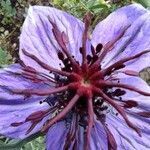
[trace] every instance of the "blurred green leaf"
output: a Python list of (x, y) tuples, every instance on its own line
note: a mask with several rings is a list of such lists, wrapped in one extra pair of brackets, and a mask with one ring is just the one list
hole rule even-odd
[(102, 4), (106, 3), (105, 0), (99, 0), (99, 3)]
[(45, 150), (44, 139), (43, 137), (40, 137), (36, 139), (31, 142), (30, 142), (24, 146), (21, 150)]
[(11, 55), (9, 54), (4, 50), (0, 47), (0, 65), (2, 65), (9, 64), (11, 59), (12, 59)]
[[(34, 149), (37, 150), (45, 150), (41, 148), (43, 147), (42, 145), (43, 140), (42, 142), (38, 142), (35, 140), (34, 142), (33, 140), (37, 138), (42, 135), (40, 132), (38, 132), (36, 133), (32, 135), (31, 135), (25, 139), (21, 140), (10, 140), (7, 144), (5, 143), (0, 143), (0, 150), (19, 150), (23, 149), (24, 150), (29, 150), (26, 148), (30, 148), (30, 150), (35, 150), (30, 147), (30, 146), (34, 144), (35, 143), (36, 143), (34, 147), (40, 146), (41, 145), (42, 147), (38, 147), (41, 149)], [(27, 145), (25, 146), (24, 146), (26, 143)], [(33, 142), (31, 143), (28, 142), (32, 142), (31, 141)], [(39, 145), (37, 144), (40, 143)], [(29, 144), (27, 144), (27, 143), (29, 143)]]
[(104, 4), (96, 4), (98, 5), (94, 5), (89, 8), (93, 10), (96, 9), (100, 9), (100, 8), (104, 9), (108, 9), (108, 6)]
[(138, 3), (139, 3), (145, 7), (148, 8), (150, 8), (150, 0), (133, 0)]
[(13, 18), (16, 14), (16, 12), (15, 8), (12, 7), (11, 4), (10, 0), (1, 0), (0, 3), (0, 7), (1, 7), (0, 11), (0, 15), (4, 16), (3, 17), (3, 20), (2, 18), (1, 23), (5, 25), (13, 22)]

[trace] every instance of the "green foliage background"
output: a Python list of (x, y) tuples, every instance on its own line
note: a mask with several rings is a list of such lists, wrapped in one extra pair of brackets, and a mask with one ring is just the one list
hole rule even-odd
[[(19, 45), (18, 38), (20, 33), (20, 29), (23, 22), (25, 18), (26, 14), (29, 4), (32, 5), (44, 5), (56, 7), (60, 9), (68, 12), (81, 19), (82, 19), (84, 15), (88, 10), (92, 13), (94, 17), (92, 25), (93, 27), (101, 20), (116, 9), (122, 6), (135, 2), (140, 3), (145, 7), (149, 9), (150, 7), (150, 1), (148, 0), (133, 0), (135, 1), (127, 0), (93, 0), (49, 0), (42, 2), (42, 0), (30, 0), (30, 2), (28, 2), (21, 0), (15, 0), (17, 1), (9, 0), (1, 0), (0, 3), (0, 58), (0, 67), (3, 67), (8, 64), (12, 63), (17, 62), (18, 56), (18, 49)], [(44, 144), (44, 138), (43, 136), (39, 137), (38, 136), (34, 137), (35, 139), (33, 140), (33, 137), (26, 139), (22, 141), (17, 141), (6, 138), (1, 136), (0, 139), (0, 150), (43, 150), (45, 149)], [(150, 72), (150, 68), (148, 76), (147, 74), (145, 75), (149, 77), (145, 80), (149, 81)]]

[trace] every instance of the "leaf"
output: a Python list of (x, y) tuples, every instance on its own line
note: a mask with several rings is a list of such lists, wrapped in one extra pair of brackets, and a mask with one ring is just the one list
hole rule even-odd
[(45, 150), (44, 142), (44, 138), (42, 137), (40, 137), (27, 144), (21, 149), (24, 150), (32, 150), (30, 149), (35, 150)]
[(102, 9), (100, 8), (104, 9), (108, 9), (108, 6), (104, 4), (96, 4), (98, 5), (94, 5), (89, 8), (92, 9)]
[(1, 5), (0, 14), (2, 14), (3, 18), (1, 22), (1, 23), (5, 25), (13, 22), (13, 18), (16, 14), (16, 9), (11, 6), (11, 4), (10, 0), (4, 0), (0, 1), (0, 7)]
[(150, 8), (150, 0), (133, 0), (138, 3), (139, 3), (145, 7), (148, 8)]
[(11, 58), (10, 54), (9, 54), (0, 47), (0, 65), (2, 65), (9, 64), (11, 59)]
[(15, 140), (11, 140), (8, 144), (0, 144), (0, 150), (19, 150), (26, 144), (39, 137), (40, 136), (42, 136), (42, 133), (40, 132), (36, 132), (38, 133), (33, 134), (26, 138), (22, 140), (17, 140), (19, 141)]

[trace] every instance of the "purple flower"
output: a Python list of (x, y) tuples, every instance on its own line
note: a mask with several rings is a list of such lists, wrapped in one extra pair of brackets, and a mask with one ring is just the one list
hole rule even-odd
[(84, 149), (99, 150), (136, 150), (146, 150), (150, 149), (150, 92), (150, 88), (138, 75), (139, 71), (150, 65), (150, 12), (139, 5), (134, 4), (119, 9), (111, 14), (105, 19), (97, 25), (90, 38), (89, 30), (91, 19), (91, 14), (87, 13), (82, 22), (70, 15), (54, 8), (38, 6), (34, 6), (29, 8), (28, 14), (23, 26), (20, 38), (20, 64), (14, 64), (0, 71), (0, 133), (8, 137), (22, 139), (39, 131), (46, 133), (46, 144), (47, 150), (75, 149), (80, 150)]

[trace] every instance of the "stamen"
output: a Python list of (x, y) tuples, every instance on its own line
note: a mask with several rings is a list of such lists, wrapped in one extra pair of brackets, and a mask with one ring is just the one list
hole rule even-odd
[(50, 23), (52, 24), (53, 28), (52, 30), (55, 37), (58, 43), (62, 49), (62, 50), (66, 55), (69, 59), (72, 64), (72, 67), (77, 71), (81, 70), (80, 69), (78, 65), (74, 59), (72, 57), (67, 48), (65, 43), (67, 43), (65, 41), (67, 40), (65, 40), (67, 35), (63, 32), (61, 33), (56, 24), (49, 19)]
[(37, 121), (38, 121), (42, 119), (44, 118), (42, 117), (44, 117), (49, 113), (50, 109), (46, 109), (48, 110), (40, 111), (42, 110), (35, 112), (34, 112), (27, 117), (25, 121), (25, 122), (30, 121), (34, 121), (32, 120)]
[(90, 142), (91, 135), (91, 131), (94, 124), (94, 116), (93, 103), (92, 98), (88, 98), (88, 126), (86, 136), (86, 145), (85, 150), (88, 150)]
[(23, 77), (30, 80), (35, 83), (42, 83), (40, 82), (45, 83), (47, 84), (47, 81), (46, 80), (38, 79), (38, 78), (25, 75), (22, 75), (22, 77)]
[(150, 112), (146, 112), (145, 110), (145, 112), (143, 111), (141, 112), (135, 113), (141, 116), (146, 118), (150, 118)]
[[(39, 14), (39, 18), (42, 24), (42, 26), (45, 28), (43, 28), (45, 33), (47, 36), (51, 45), (53, 46), (53, 50), (54, 48), (57, 52), (57, 48), (54, 43), (48, 31), (48, 27), (49, 28), (44, 22), (40, 15)], [(50, 28), (50, 30), (51, 30), (51, 29)]]
[(60, 51), (58, 51), (58, 58), (63, 61), (65, 57), (63, 53)]
[(98, 53), (102, 50), (103, 46), (100, 42), (96, 47), (96, 53)]
[(91, 51), (93, 56), (97, 55), (96, 54), (95, 50), (92, 44), (91, 46)]
[(42, 82), (48, 84), (53, 83), (57, 84), (57, 80), (56, 82), (55, 79), (51, 76), (47, 76), (49, 75), (39, 72), (35, 71), (37, 70), (32, 70), (31, 68), (31, 71), (29, 66), (29, 68), (27, 67), (28, 68), (23, 68), (24, 72), (23, 72), (19, 74), (26, 78), (32, 80), (34, 82)]
[(90, 76), (89, 80), (93, 80), (102, 79), (104, 78), (103, 73), (100, 71), (98, 71), (94, 73)]
[(23, 49), (22, 48), (23, 53), (27, 56), (31, 58), (35, 61), (42, 67), (45, 69), (58, 74), (65, 76), (69, 76), (70, 74), (70, 73), (63, 71), (59, 70), (48, 65), (40, 60), (34, 55), (29, 53)]
[(12, 128), (13, 127), (17, 127), (22, 125), (23, 124), (25, 123), (23, 122), (13, 122), (15, 123), (11, 123)]
[(94, 69), (93, 68), (100, 66), (99, 65), (102, 61), (106, 55), (110, 50), (112, 50), (113, 47), (118, 40), (123, 36), (125, 32), (129, 27), (128, 25), (127, 27), (123, 29), (121, 33), (115, 38), (111, 41), (110, 41), (103, 46), (103, 51), (100, 55), (97, 61), (91, 66), (90, 71)]
[(69, 77), (68, 78), (72, 83), (73, 81), (76, 82), (80, 82), (82, 79), (80, 75), (75, 73), (71, 73)]
[(7, 89), (14, 94), (19, 94), (23, 95), (21, 94), (26, 95), (34, 95), (43, 96), (52, 94), (64, 91), (68, 89), (69, 85), (65, 85), (67, 86), (57, 87), (59, 88), (47, 89), (22, 89), (24, 90), (18, 89)]
[[(43, 77), (45, 81), (48, 81), (51, 83), (51, 82), (57, 84), (59, 82), (57, 81), (52, 77), (42, 73), (39, 73), (39, 75), (42, 79)], [(47, 83), (48, 82), (46, 82), (46, 83)]]
[(136, 101), (132, 100), (128, 100), (126, 101), (122, 101), (124, 102), (124, 106), (122, 107), (128, 108), (137, 107), (138, 105), (138, 103)]
[(83, 22), (85, 23), (85, 28), (83, 33), (82, 42), (82, 58), (83, 59), (82, 62), (83, 60), (82, 65), (83, 66), (87, 65), (87, 61), (86, 56), (87, 55), (86, 52), (86, 45), (88, 37), (88, 30), (91, 23), (92, 14), (89, 12), (84, 16)]
[(104, 128), (106, 132), (108, 141), (108, 149), (113, 150), (117, 150), (117, 144), (115, 139), (113, 135), (109, 129), (106, 124), (103, 123)]
[(121, 72), (123, 73), (130, 76), (139, 76), (139, 73), (135, 71), (131, 70), (126, 70)]
[(87, 55), (87, 63), (89, 64), (92, 60), (92, 59), (91, 55)]
[(137, 58), (145, 54), (150, 52), (150, 50), (147, 50), (143, 51), (133, 56), (132, 56), (125, 58), (122, 59), (109, 66), (109, 67), (103, 70), (102, 71), (104, 75), (105, 75), (110, 72), (115, 68), (116, 68), (124, 63)]
[(77, 128), (76, 130), (77, 123), (78, 125), (77, 116), (73, 114), (72, 121), (70, 125), (69, 131), (66, 137), (64, 148), (63, 150), (68, 150), (73, 141), (76, 140), (75, 137), (77, 133), (76, 132)]
[(35, 69), (32, 67), (28, 66), (24, 66), (23, 69), (23, 71), (33, 73), (37, 73), (36, 69)]
[(130, 90), (138, 93), (145, 96), (150, 96), (150, 93), (146, 92), (143, 91), (137, 88), (127, 84), (115, 83), (107, 81), (99, 81), (98, 84), (103, 87), (105, 86), (106, 87), (118, 87)]
[(17, 127), (22, 125), (27, 122), (31, 122), (31, 126), (29, 128), (26, 132), (26, 135), (30, 133), (41, 120), (48, 115), (53, 112), (57, 109), (57, 105), (55, 106), (53, 106), (53, 107), (43, 111), (40, 111), (34, 112), (27, 117), (25, 121), (21, 122), (17, 122), (11, 123), (12, 128), (13, 127)]
[(120, 97), (118, 96), (122, 96), (127, 93), (125, 91), (120, 89), (116, 89), (113, 93), (112, 91), (112, 95), (115, 96)]
[(27, 135), (34, 129), (37, 124), (37, 122), (33, 122), (29, 128), (26, 132), (25, 136), (26, 135)]
[(38, 77), (34, 74), (30, 73), (25, 74), (27, 73), (24, 74), (23, 72), (18, 72), (6, 71), (10, 73), (11, 73), (11, 74), (16, 76), (20, 76), (24, 78), (28, 79), (36, 83), (41, 82), (47, 82), (43, 79), (44, 80), (37, 78)]
[(36, 70), (33, 68), (29, 66), (24, 66), (23, 71), (25, 72), (19, 73), (18, 74), (18, 75), (22, 75), (24, 77), (33, 81), (34, 82), (42, 82), (46, 83), (46, 84), (50, 82), (51, 84), (51, 82), (56, 84), (57, 83), (53, 77), (51, 76), (46, 75), (48, 74), (41, 73)]
[(137, 127), (130, 122), (124, 110), (124, 109), (114, 102), (114, 100), (108, 97), (102, 90), (98, 89), (96, 90), (100, 95), (100, 96), (104, 98), (105, 101), (116, 109), (124, 119), (130, 128), (131, 128), (137, 132), (140, 137), (141, 135), (141, 133), (138, 127)]
[(48, 130), (49, 128), (50, 127), (55, 123), (60, 120), (64, 118), (69, 111), (71, 110), (78, 100), (80, 96), (77, 94), (69, 101), (69, 102), (67, 106), (57, 115), (45, 123), (46, 124), (42, 127), (41, 131), (44, 132)]
[(19, 58), (18, 62), (24, 69), (26, 66), (24, 62), (20, 59)]

